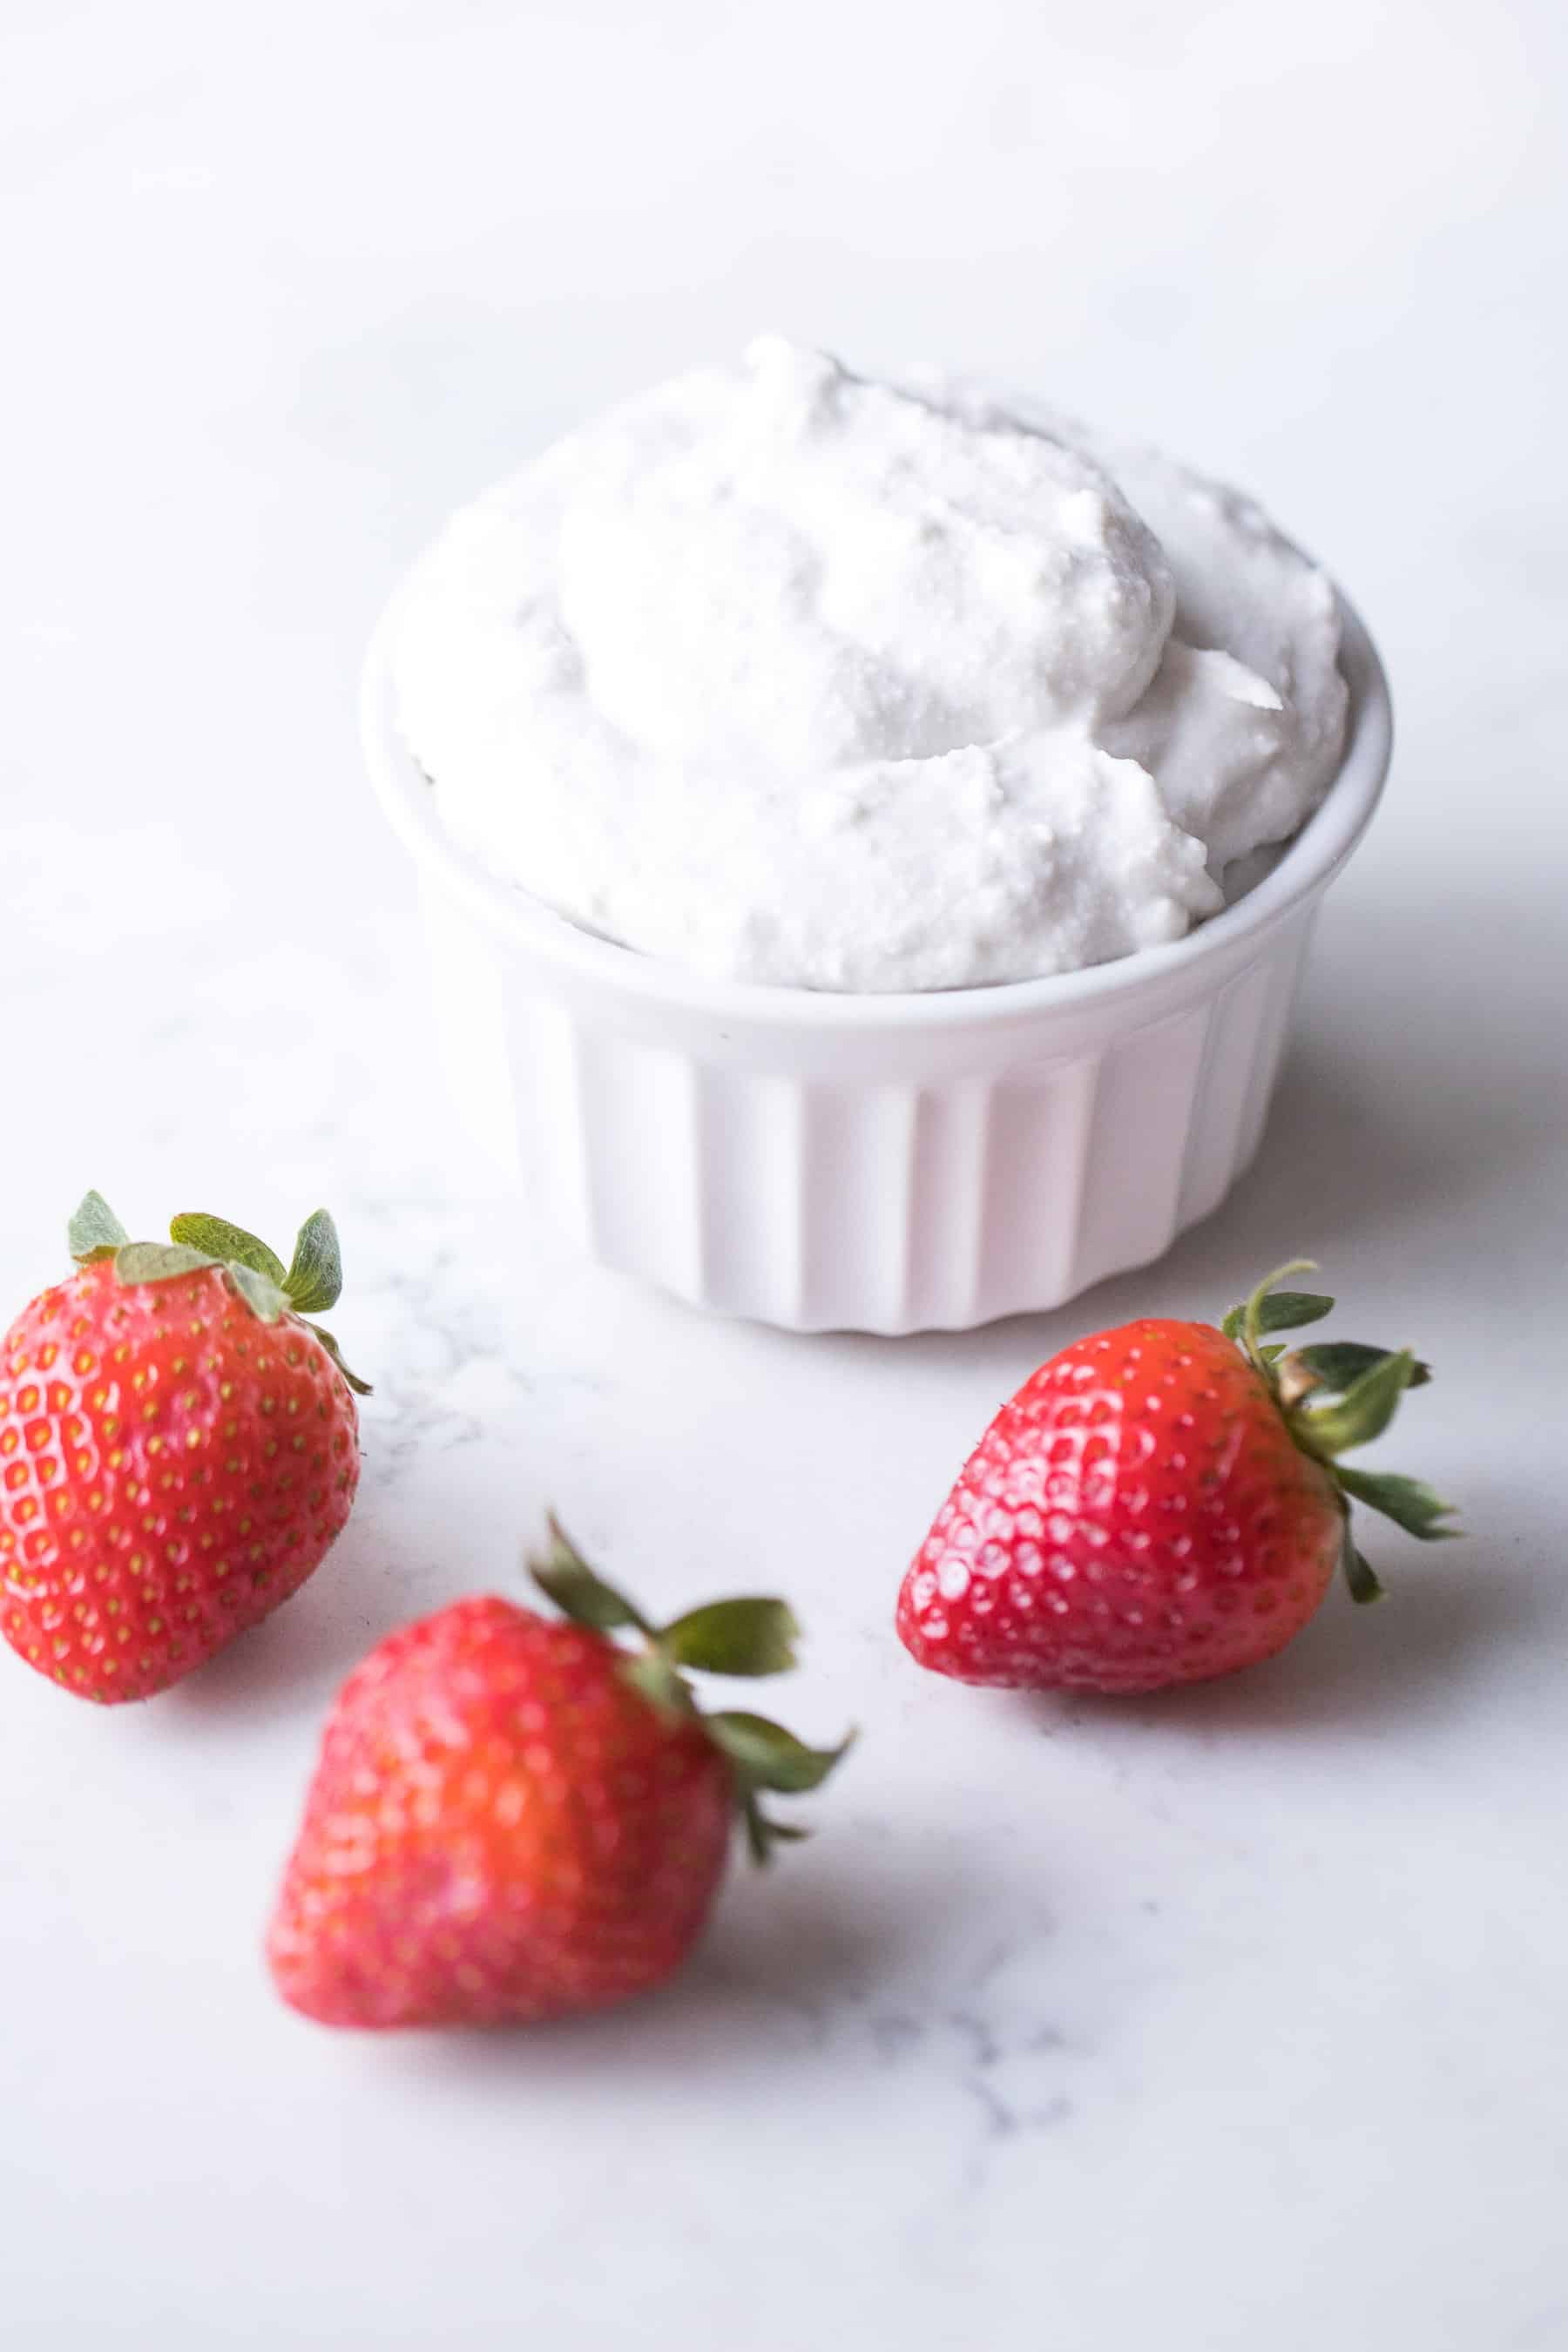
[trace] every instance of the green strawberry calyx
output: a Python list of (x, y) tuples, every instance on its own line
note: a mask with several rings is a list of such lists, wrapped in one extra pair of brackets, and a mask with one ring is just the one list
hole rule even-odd
[(796, 1825), (777, 1822), (763, 1806), (763, 1794), (796, 1795), (815, 1790), (826, 1779), (854, 1740), (853, 1730), (835, 1748), (812, 1748), (777, 1723), (748, 1711), (702, 1709), (686, 1677), (690, 1671), (758, 1678), (794, 1668), (800, 1629), (787, 1602), (766, 1596), (707, 1602), (657, 1628), (622, 1592), (595, 1573), (552, 1515), (548, 1554), (529, 1563), (533, 1580), (572, 1622), (607, 1639), (626, 1629), (640, 1636), (641, 1647), (621, 1651), (624, 1677), (661, 1713), (693, 1719), (727, 1759), (733, 1777), (737, 1809), (753, 1862), (766, 1864), (779, 1843), (798, 1841), (808, 1833)]
[(89, 1190), (68, 1222), (68, 1240), (71, 1256), (82, 1266), (111, 1261), (117, 1281), (126, 1285), (154, 1283), (209, 1268), (220, 1270), (249, 1309), (266, 1324), (288, 1316), (301, 1322), (318, 1337), (354, 1393), (367, 1395), (373, 1391), (347, 1365), (332, 1335), (311, 1318), (335, 1306), (342, 1287), (341, 1251), (334, 1221), (323, 1208), (314, 1212), (300, 1227), (288, 1267), (266, 1244), (244, 1229), (206, 1213), (184, 1213), (172, 1219), (169, 1243), (134, 1242), (101, 1194)]
[(1352, 1599), (1361, 1604), (1382, 1599), (1384, 1589), (1352, 1534), (1351, 1505), (1358, 1501), (1384, 1515), (1418, 1539), (1431, 1541), (1458, 1536), (1462, 1530), (1445, 1523), (1457, 1508), (1422, 1481), (1395, 1474), (1358, 1470), (1343, 1465), (1339, 1457), (1384, 1433), (1405, 1391), (1429, 1382), (1432, 1370), (1408, 1349), (1390, 1350), (1351, 1340), (1291, 1347), (1270, 1336), (1316, 1323), (1330, 1315), (1336, 1302), (1323, 1294), (1279, 1288), (1290, 1277), (1318, 1270), (1312, 1261), (1297, 1260), (1274, 1270), (1223, 1322), (1224, 1334), (1240, 1347), (1267, 1386), (1297, 1446), (1328, 1471), (1337, 1488), (1344, 1517), (1343, 1570)]

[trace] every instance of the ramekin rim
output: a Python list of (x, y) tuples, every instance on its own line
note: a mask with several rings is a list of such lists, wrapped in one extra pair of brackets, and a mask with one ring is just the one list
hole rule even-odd
[(1230, 906), (1175, 940), (1076, 971), (1017, 981), (927, 992), (831, 992), (712, 976), (594, 934), (520, 887), (492, 875), (443, 826), (433, 788), (397, 732), (393, 706), (391, 645), (410, 572), (395, 588), (371, 636), (361, 677), (361, 741), (371, 780), (384, 814), (407, 851), (490, 928), (542, 961), (571, 971), (581, 980), (683, 1013), (840, 1031), (1004, 1024), (1135, 996), (1268, 933), (1301, 901), (1321, 889), (1350, 856), (1377, 810), (1392, 754), (1393, 719), (1386, 677), (1373, 641), (1351, 601), (1334, 586), (1342, 624), (1341, 666), (1348, 688), (1348, 727), (1341, 766), (1323, 800), (1267, 876)]

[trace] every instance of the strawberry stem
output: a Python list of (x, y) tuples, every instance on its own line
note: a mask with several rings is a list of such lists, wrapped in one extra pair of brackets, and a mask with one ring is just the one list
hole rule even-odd
[(1355, 1342), (1325, 1343), (1290, 1350), (1265, 1343), (1265, 1335), (1318, 1321), (1331, 1311), (1335, 1301), (1321, 1294), (1280, 1290), (1278, 1286), (1290, 1276), (1317, 1270), (1312, 1261), (1296, 1260), (1279, 1267), (1223, 1319), (1223, 1332), (1239, 1346), (1267, 1387), (1296, 1445), (1328, 1473), (1338, 1491), (1346, 1521), (1342, 1566), (1352, 1600), (1364, 1604), (1383, 1597), (1384, 1587), (1351, 1537), (1352, 1500), (1364, 1502), (1423, 1541), (1456, 1536), (1459, 1530), (1444, 1523), (1456, 1509), (1423, 1482), (1392, 1474), (1369, 1473), (1342, 1467), (1338, 1456), (1380, 1437), (1388, 1427), (1406, 1390), (1429, 1381), (1431, 1370), (1409, 1349), (1387, 1350)]
[(755, 1678), (788, 1671), (795, 1665), (799, 1624), (785, 1602), (773, 1596), (720, 1601), (688, 1611), (660, 1629), (654, 1626), (629, 1598), (594, 1571), (552, 1513), (549, 1553), (529, 1563), (533, 1580), (571, 1622), (609, 1642), (623, 1628), (641, 1634), (642, 1647), (622, 1652), (624, 1678), (662, 1714), (693, 1718), (730, 1764), (737, 1811), (752, 1860), (765, 1864), (776, 1844), (803, 1837), (804, 1830), (774, 1822), (761, 1808), (763, 1791), (793, 1796), (818, 1788), (844, 1755), (855, 1734), (832, 1749), (815, 1749), (767, 1717), (739, 1710), (703, 1711), (686, 1676), (689, 1671)]
[(342, 1291), (341, 1251), (334, 1223), (324, 1208), (312, 1213), (300, 1231), (289, 1267), (258, 1236), (208, 1213), (182, 1213), (171, 1222), (169, 1244), (133, 1242), (100, 1192), (89, 1191), (68, 1223), (68, 1245), (74, 1259), (82, 1266), (112, 1260), (117, 1281), (129, 1286), (160, 1282), (216, 1267), (261, 1322), (271, 1324), (289, 1315), (302, 1322), (321, 1342), (354, 1393), (368, 1396), (372, 1389), (347, 1366), (332, 1336), (308, 1318), (334, 1305)]
[(1300, 1259), (1285, 1263), (1263, 1279), (1242, 1306), (1232, 1309), (1222, 1326), (1226, 1337), (1239, 1340), (1254, 1365), (1266, 1379), (1270, 1377), (1271, 1354), (1261, 1345), (1265, 1336), (1278, 1330), (1292, 1328), (1318, 1319), (1331, 1311), (1335, 1301), (1317, 1294), (1279, 1291), (1278, 1285), (1291, 1275), (1317, 1270), (1315, 1262)]

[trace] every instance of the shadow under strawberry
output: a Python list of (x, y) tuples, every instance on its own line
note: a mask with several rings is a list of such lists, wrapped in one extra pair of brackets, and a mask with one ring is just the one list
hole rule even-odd
[(227, 1726), (245, 1715), (291, 1710), (312, 1695), (321, 1706), (363, 1653), (408, 1611), (388, 1589), (388, 1538), (376, 1525), (374, 1510), (353, 1518), (334, 1547), (330, 1574), (304, 1589), (289, 1607), (247, 1632), (166, 1696), (160, 1710), (168, 1721), (183, 1715), (193, 1722)]
[(1472, 1539), (1462, 1559), (1420, 1559), (1384, 1606), (1370, 1614), (1340, 1601), (1324, 1609), (1289, 1647), (1244, 1674), (1133, 1696), (1110, 1697), (1081, 1692), (999, 1694), (996, 1699), (1054, 1737), (1089, 1730), (1159, 1737), (1191, 1734), (1239, 1742), (1257, 1733), (1292, 1739), (1321, 1733), (1453, 1720), (1484, 1683), (1509, 1678), (1517, 1651), (1558, 1634), (1561, 1603), (1525, 1559), (1505, 1559), (1498, 1544)]
[[(411, 2064), (423, 2078), (473, 2084), (488, 2095), (513, 2078), (521, 2095), (531, 2086), (734, 2082), (739, 2062), (746, 2076), (795, 2076), (805, 2058), (857, 2028), (861, 2059), (875, 2047), (879, 2001), (911, 1972), (941, 1971), (940, 1923), (955, 1916), (971, 1922), (996, 1910), (1003, 1891), (943, 1840), (915, 1860), (894, 1841), (869, 1864), (863, 1838), (854, 1847), (795, 1856), (789, 1873), (734, 1884), (680, 1974), (620, 2007), (469, 2033), (416, 2031), (377, 2042), (376, 2064)], [(907, 1994), (910, 2010), (932, 2011), (917, 1986)]]

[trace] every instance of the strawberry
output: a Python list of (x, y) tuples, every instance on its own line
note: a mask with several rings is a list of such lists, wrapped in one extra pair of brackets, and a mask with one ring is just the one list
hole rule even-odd
[(289, 1269), (256, 1237), (206, 1214), (175, 1218), (170, 1244), (132, 1243), (100, 1195), (89, 1192), (68, 1229), (78, 1273), (32, 1300), (0, 1343), (0, 1632), (23, 1658), (71, 1693), (106, 1704), (145, 1697), (167, 1688), (286, 1600), (315, 1570), (349, 1516), (359, 1473), (354, 1380), (329, 1335), (303, 1318), (333, 1304), (342, 1287), (338, 1240), (330, 1216), (318, 1211), (301, 1229)]
[[(553, 1550), (533, 1576), (563, 1613), (552, 1618), (494, 1596), (462, 1600), (388, 1636), (356, 1669), (338, 1695), (268, 1936), (268, 1964), (284, 2000), (321, 2023), (375, 2028), (530, 2021), (605, 2007), (656, 1985), (680, 1965), (704, 1925), (722, 1874), (736, 1811), (760, 1862), (777, 1840), (803, 1835), (763, 1812), (761, 1791), (799, 1792), (819, 1786), (843, 1750), (812, 1750), (777, 1726), (750, 1713), (700, 1713), (682, 1670), (763, 1675), (793, 1665), (796, 1625), (783, 1601), (763, 1599), (710, 1603), (657, 1632), (627, 1599), (594, 1575), (552, 1521)], [(643, 1637), (634, 1653), (609, 1637), (627, 1626)]]
[(1449, 1507), (1418, 1481), (1344, 1467), (1339, 1456), (1384, 1432), (1404, 1391), (1430, 1377), (1412, 1354), (1345, 1342), (1287, 1350), (1265, 1336), (1320, 1319), (1333, 1301), (1274, 1286), (1310, 1265), (1299, 1261), (1271, 1276), (1223, 1325), (1143, 1319), (1079, 1341), (1040, 1367), (996, 1415), (951, 1493), (901, 1586), (896, 1619), (900, 1638), (919, 1664), (969, 1684), (1134, 1693), (1226, 1674), (1279, 1652), (1315, 1613), (1339, 1564), (1357, 1601), (1377, 1599), (1382, 1588), (1350, 1535), (1350, 1502), (1360, 1499), (1424, 1539), (1450, 1535)]

